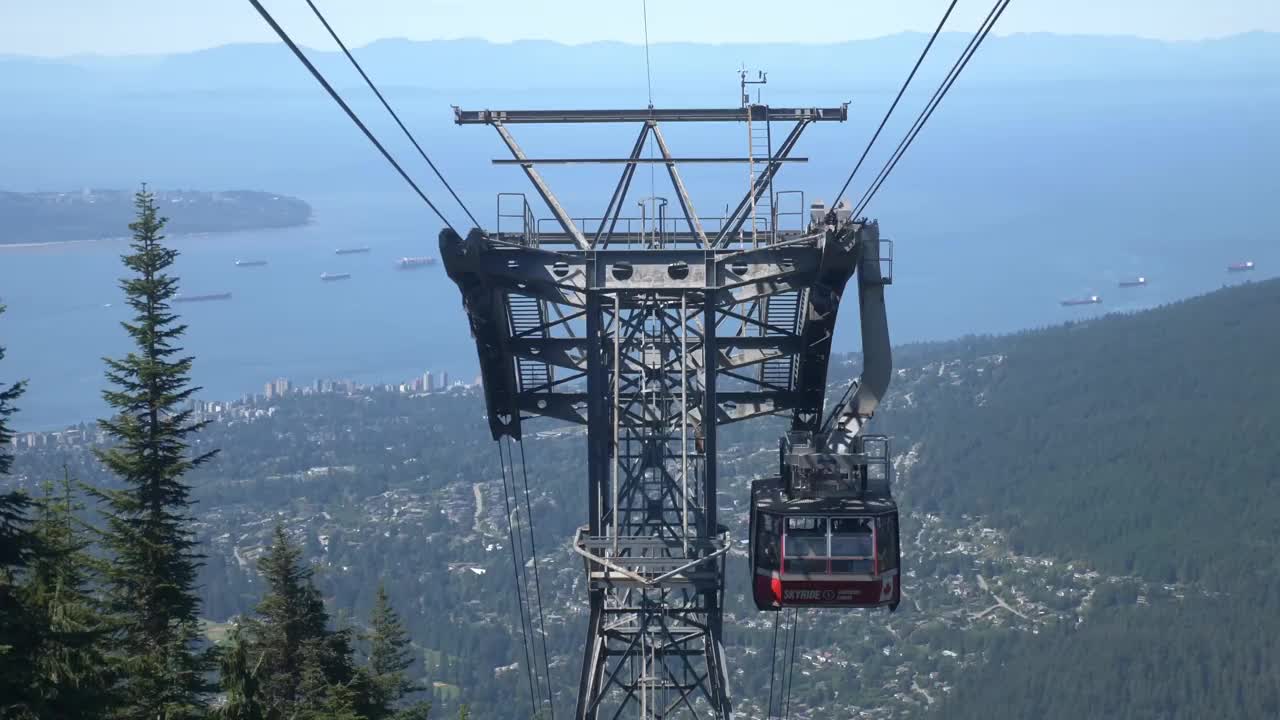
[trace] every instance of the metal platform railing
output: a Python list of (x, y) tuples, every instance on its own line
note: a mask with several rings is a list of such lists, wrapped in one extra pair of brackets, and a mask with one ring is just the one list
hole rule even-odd
[[(497, 193), (496, 234), (500, 237), (517, 235), (525, 239), (523, 244), (533, 247), (538, 247), (539, 225), (524, 193)], [(503, 224), (504, 218), (508, 227), (504, 230)], [(518, 199), (518, 203), (512, 202)]]
[(580, 528), (574, 543), (574, 551), (583, 557), (590, 582), (645, 587), (686, 584), (698, 586), (699, 590), (718, 589), (723, 581), (723, 560), (731, 545), (728, 530), (721, 525), (719, 536), (712, 538), (689, 538), (686, 543), (676, 538), (591, 536), (586, 526)]

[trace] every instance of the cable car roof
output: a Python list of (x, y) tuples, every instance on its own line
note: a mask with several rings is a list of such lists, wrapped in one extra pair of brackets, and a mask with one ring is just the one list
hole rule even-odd
[(791, 514), (878, 514), (897, 511), (897, 507), (892, 498), (862, 497), (828, 497), (787, 500), (779, 492), (762, 494), (756, 497), (755, 507), (757, 511)]

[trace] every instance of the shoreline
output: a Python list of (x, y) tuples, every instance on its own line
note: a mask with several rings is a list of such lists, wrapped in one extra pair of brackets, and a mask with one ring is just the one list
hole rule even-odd
[[(0, 243), (0, 252), (9, 249), (31, 249), (123, 241), (131, 239), (130, 235), (114, 236), (83, 239), (34, 242)], [(258, 228), (245, 228), (172, 234), (166, 235), (166, 239), (179, 240), (195, 239), (209, 236), (226, 235), (248, 232), (256, 232), (286, 230), (307, 227), (315, 224), (314, 215), (305, 222), (296, 225), (280, 226), (266, 226)]]
[(0, 251), (11, 248), (16, 249), (25, 249), (82, 244), (89, 244), (114, 240), (127, 239), (126, 235), (119, 237), (56, 241), (13, 243), (6, 243), (0, 244)]

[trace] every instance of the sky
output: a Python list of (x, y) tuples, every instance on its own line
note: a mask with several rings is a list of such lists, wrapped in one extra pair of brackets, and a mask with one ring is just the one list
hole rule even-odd
[[(83, 54), (122, 55), (183, 52), (233, 43), (277, 40), (247, 0), (0, 0), (0, 54), (59, 56)], [(522, 39), (546, 39), (572, 44), (599, 41), (644, 42), (641, 0), (314, 0), (350, 45), (360, 46), (381, 38), (404, 37), (415, 40), (479, 38), (502, 43)], [(949, 0), (814, 0), (804, 3), (764, 2), (760, 0), (646, 0), (651, 43), (684, 41), (717, 43), (774, 41), (819, 43), (883, 36), (902, 31), (931, 31)], [(1257, 30), (1280, 31), (1280, 0), (1013, 0), (996, 33), (1044, 32), (1135, 36), (1174, 41), (1192, 41)], [(298, 41), (313, 47), (328, 48), (323, 32), (303, 0), (262, 0), (265, 6)], [(959, 0), (948, 28), (971, 32), (990, 8), (990, 0)]]

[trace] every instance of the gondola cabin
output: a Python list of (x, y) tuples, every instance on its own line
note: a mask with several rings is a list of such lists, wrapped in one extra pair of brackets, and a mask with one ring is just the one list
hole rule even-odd
[(785, 607), (875, 608), (885, 606), (895, 610), (901, 599), (897, 506), (891, 498), (817, 498), (786, 500), (778, 479), (753, 482), (750, 551), (754, 600), (760, 610), (778, 610)]

